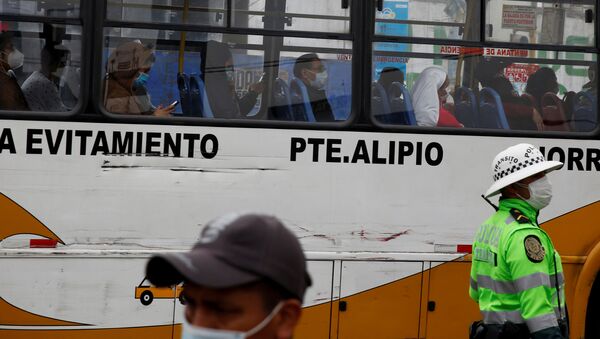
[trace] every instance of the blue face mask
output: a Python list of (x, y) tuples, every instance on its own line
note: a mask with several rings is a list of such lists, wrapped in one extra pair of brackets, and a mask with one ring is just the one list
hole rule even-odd
[(141, 72), (140, 72), (138, 76), (134, 82), (134, 86), (139, 88), (140, 87), (145, 87), (149, 78), (149, 76), (147, 73)]
[(281, 301), (263, 321), (250, 330), (246, 332), (234, 331), (201, 327), (190, 324), (184, 316), (184, 319), (182, 335), (181, 339), (245, 339), (259, 332), (269, 324), (275, 315), (279, 312), (283, 305)]

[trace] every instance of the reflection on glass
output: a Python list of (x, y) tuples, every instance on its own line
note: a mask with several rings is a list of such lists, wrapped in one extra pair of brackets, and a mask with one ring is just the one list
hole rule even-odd
[(198, 25), (221, 26), (227, 25), (227, 16), (225, 10), (225, 0), (153, 0), (149, 1), (145, 0), (107, 0), (107, 11), (106, 15), (107, 19), (112, 20), (135, 22), (147, 22), (162, 23), (185, 24), (185, 23)]
[(23, 0), (19, 1), (0, 1), (0, 13), (20, 15), (40, 16), (51, 17), (61, 17), (70, 18), (79, 17), (80, 13), (80, 1), (74, 0), (56, 0), (52, 1), (38, 0)]
[(479, 0), (458, 0), (442, 1), (420, 0), (383, 0), (383, 7), (376, 12), (375, 33), (379, 35), (435, 38), (442, 39), (454, 39), (477, 40), (479, 36), (479, 23), (480, 17)]
[[(79, 36), (65, 33), (69, 31), (78, 31), (67, 26), (31, 23), (20, 23), (8, 22), (7, 27), (15, 27), (16, 31), (9, 30), (0, 34), (0, 93), (0, 109), (5, 110), (55, 112), (68, 112), (77, 104), (80, 93), (80, 69), (81, 41)], [(27, 31), (37, 33), (33, 35), (25, 34), (17, 28), (27, 25)]]
[(552, 2), (532, 1), (528, 2), (503, 0), (494, 0), (488, 2), (486, 6), (486, 22), (488, 23), (486, 39), (492, 41), (502, 41), (518, 43), (548, 44), (578, 46), (592, 46), (595, 41), (595, 21), (587, 22), (586, 16), (595, 14), (594, 2), (590, 1), (566, 2), (558, 1)]
[[(580, 132), (593, 130), (597, 124), (596, 56), (590, 53), (573, 53), (497, 48), (476, 48), (456, 46), (419, 45), (401, 44), (407, 51), (401, 52), (390, 51), (388, 43), (381, 48), (376, 43), (373, 55), (373, 83), (371, 87), (371, 107), (373, 118), (381, 124), (400, 125), (458, 127), (452, 120), (456, 119), (463, 127), (514, 130)], [(415, 49), (419, 52), (417, 57), (413, 53)], [(429, 58), (422, 56), (429, 54)]]

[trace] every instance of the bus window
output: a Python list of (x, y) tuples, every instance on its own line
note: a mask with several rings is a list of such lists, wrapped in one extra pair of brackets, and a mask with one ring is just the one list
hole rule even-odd
[(80, 13), (80, 1), (74, 0), (56, 0), (50, 1), (30, 0), (28, 1), (0, 1), (0, 13), (18, 15), (52, 17), (75, 18), (79, 17)]
[(498, 41), (520, 43), (578, 46), (593, 46), (595, 42), (595, 21), (585, 17), (590, 16), (595, 17), (595, 1), (531, 1), (527, 2), (502, 0), (493, 0), (486, 3), (486, 40), (491, 41)]
[(61, 113), (65, 114), (73, 110), (77, 106), (81, 90), (80, 82), (81, 66), (81, 26), (36, 23), (32, 22), (5, 22), (1, 24), (3, 28), (0, 34), (0, 48), (2, 52), (0, 56), (0, 86), (3, 90), (0, 94), (0, 109), (5, 110)]
[(420, 0), (382, 0), (383, 5), (376, 13), (375, 34), (389, 36), (417, 37), (443, 39), (470, 40), (479, 40), (479, 25), (480, 17), (479, 0), (460, 0), (442, 1)]
[[(179, 49), (182, 32), (141, 29), (136, 30), (107, 28), (103, 56), (103, 62), (105, 74), (103, 84), (103, 104), (106, 111), (116, 114), (123, 114), (209, 118), (237, 119), (255, 116), (261, 105), (263, 86), (258, 84), (263, 74), (264, 55), (261, 36), (245, 36), (222, 34), (185, 32), (185, 50), (182, 56)], [(182, 73), (177, 67), (182, 62)]]
[(227, 26), (227, 17), (225, 13), (225, 0), (178, 0), (180, 1), (162, 0), (143, 1), (135, 0), (108, 0), (107, 5), (106, 16), (107, 20), (112, 20), (132, 22), (166, 23), (181, 24), (188, 23), (197, 25), (216, 26)]
[(319, 0), (287, 1), (273, 2), (274, 8), (266, 8), (266, 1), (262, 0), (249, 2), (241, 0), (233, 1), (232, 20), (232, 26), (238, 27), (280, 30), (307, 31), (338, 33), (350, 33), (350, 11), (349, 6), (344, 6), (343, 1), (337, 0)]
[(376, 43), (373, 53), (371, 103), (372, 116), (376, 123), (387, 125), (408, 125), (428, 127), (458, 127), (513, 130), (577, 132), (589, 132), (597, 126), (597, 93), (595, 73), (597, 59), (595, 54), (579, 52), (562, 52), (500, 48), (485, 48), (387, 43)]

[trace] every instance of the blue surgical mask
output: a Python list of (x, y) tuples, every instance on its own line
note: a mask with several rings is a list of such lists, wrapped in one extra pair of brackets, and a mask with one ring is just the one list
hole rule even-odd
[(138, 76), (134, 82), (134, 86), (137, 87), (145, 87), (149, 78), (149, 76), (147, 73), (141, 72), (140, 72)]
[(261, 331), (267, 326), (282, 307), (283, 303), (281, 302), (276, 305), (269, 315), (262, 321), (252, 329), (246, 332), (217, 329), (196, 326), (189, 323), (185, 316), (184, 319), (182, 335), (181, 339), (245, 339)]

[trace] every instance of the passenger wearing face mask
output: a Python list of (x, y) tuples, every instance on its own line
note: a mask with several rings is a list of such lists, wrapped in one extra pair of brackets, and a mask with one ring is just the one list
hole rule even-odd
[(24, 95), (31, 110), (36, 111), (59, 112), (64, 112), (69, 110), (63, 103), (59, 94), (58, 87), (69, 56), (69, 51), (61, 46), (46, 45), (41, 52), (41, 69), (32, 73), (22, 85), (22, 90)]
[(23, 66), (24, 60), (24, 55), (12, 44), (12, 35), (8, 32), (1, 32), (0, 37), (0, 110), (5, 110), (28, 111), (29, 107), (13, 71)]
[(256, 105), (259, 94), (261, 94), (264, 88), (264, 84), (260, 81), (249, 85), (248, 92), (244, 95), (239, 97), (236, 91), (235, 84), (235, 72), (233, 56), (230, 49), (227, 44), (211, 40), (207, 42), (206, 57), (203, 66), (204, 79), (211, 109), (215, 118), (233, 119), (246, 117)]
[(441, 67), (429, 67), (423, 70), (415, 82), (411, 92), (416, 121), (418, 126), (431, 127), (437, 126), (440, 127), (464, 127), (445, 106), (448, 94), (447, 89), (449, 85), (449, 80), (447, 74)]
[(154, 107), (151, 103), (145, 86), (149, 76), (148, 73), (155, 59), (154, 55), (151, 49), (145, 46), (139, 41), (131, 41), (123, 44), (117, 47), (110, 55), (107, 64), (107, 73), (104, 85), (105, 90), (104, 95), (104, 104), (107, 111), (119, 114), (129, 114), (163, 116), (169, 116), (176, 107), (171, 106), (164, 107), (161, 105)]
[[(483, 320), (472, 325), (470, 338), (480, 339), (503, 338), (563, 339), (568, 337), (568, 323), (564, 289), (565, 279), (560, 257), (547, 233), (539, 227), (538, 218), (539, 212), (551, 202), (552, 188), (546, 173), (562, 168), (563, 163), (555, 161), (547, 161), (537, 148), (529, 144), (519, 144), (508, 148), (498, 154), (492, 163), (493, 183), (483, 196), (496, 209), (496, 213), (483, 223), (474, 239), (469, 294), (479, 306)], [(498, 207), (494, 205), (487, 198), (501, 193)]]
[(300, 244), (295, 235), (273, 216), (251, 213), (247, 214), (229, 214), (208, 223), (202, 231), (198, 242), (188, 253), (164, 254), (152, 257), (146, 266), (146, 277), (155, 286), (171, 286), (184, 283), (180, 298), (185, 304), (182, 333), (182, 339), (291, 339), (301, 315), (305, 289), (311, 285), (311, 279), (307, 271), (306, 260)]
[[(296, 61), (293, 70), (294, 76), (302, 81), (306, 87), (312, 110), (316, 121), (319, 122), (331, 122), (335, 121), (332, 109), (327, 97), (326, 88), (329, 80), (327, 70), (324, 64), (320, 59), (317, 54), (312, 53), (300, 56)], [(296, 85), (292, 83), (292, 86)]]

